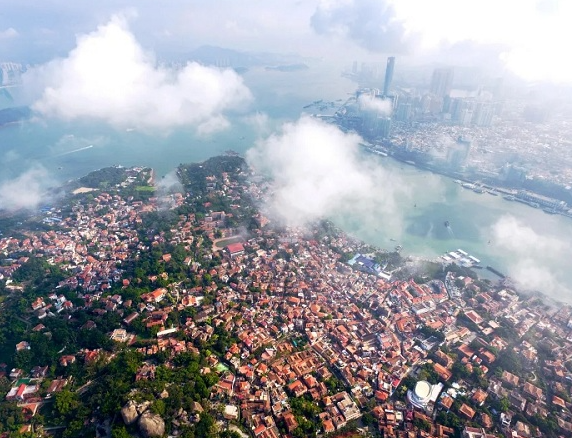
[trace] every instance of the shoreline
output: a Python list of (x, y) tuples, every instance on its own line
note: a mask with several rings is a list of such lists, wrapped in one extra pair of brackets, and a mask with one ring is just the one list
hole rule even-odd
[[(425, 166), (412, 160), (408, 160), (399, 157), (394, 154), (388, 153), (387, 157), (399, 162), (410, 165), (418, 169), (428, 171), (432, 173), (446, 177), (454, 181), (458, 180), (464, 183), (475, 185), (477, 187), (482, 187), (489, 191), (480, 193), (479, 194), (489, 194), (491, 190), (497, 194), (501, 194), (514, 197), (514, 199), (509, 200), (503, 197), (505, 200), (519, 202), (533, 208), (540, 209), (549, 214), (555, 214), (572, 219), (572, 213), (566, 211), (562, 211), (539, 205), (532, 205), (534, 202), (520, 198), (518, 194), (518, 190), (489, 184), (486, 184), (471, 180), (465, 176), (447, 171), (443, 169), (439, 169), (431, 166)], [(526, 190), (526, 192), (539, 196), (543, 196), (538, 193)], [(367, 148), (363, 148), (370, 153), (375, 153)], [(549, 198), (555, 202), (561, 202), (554, 198)]]

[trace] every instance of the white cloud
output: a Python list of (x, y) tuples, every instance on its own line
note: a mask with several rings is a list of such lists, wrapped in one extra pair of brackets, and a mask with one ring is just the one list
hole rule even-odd
[(342, 37), (369, 51), (390, 54), (403, 54), (409, 52), (425, 62), (443, 62), (455, 65), (477, 65), (493, 69), (496, 74), (508, 70), (528, 80), (547, 80), (569, 84), (572, 80), (572, 65), (568, 56), (568, 43), (572, 38), (572, 27), (568, 24), (572, 11), (572, 2), (565, 0), (477, 0), (320, 0), (311, 19), (311, 24), (316, 33)]
[(361, 109), (367, 111), (374, 111), (380, 115), (384, 115), (388, 116), (391, 115), (392, 109), (392, 104), (390, 100), (380, 98), (365, 94), (361, 94), (358, 99), (358, 103)]
[(21, 160), (21, 156), (20, 155), (16, 150), (12, 149), (5, 153), (2, 157), (5, 163), (17, 162), (17, 161)]
[[(479, 51), (479, 47), (497, 47), (496, 58), (501, 60), (509, 70), (526, 79), (533, 80), (549, 80), (557, 82), (572, 82), (572, 66), (567, 57), (568, 43), (572, 38), (572, 30), (568, 18), (572, 12), (572, 3), (566, 0), (505, 0), (501, 2), (494, 0), (468, 1), (450, 0), (436, 0), (429, 2), (422, 0), (392, 0), (396, 16), (403, 21), (406, 28), (421, 35), (419, 51), (422, 54), (432, 48), (446, 51), (448, 46), (459, 44), (470, 46), (472, 41), (473, 51)], [(470, 57), (470, 52), (465, 52), (464, 57)], [(476, 59), (475, 64), (480, 61), (482, 66), (482, 59)]]
[(568, 262), (572, 253), (572, 247), (568, 241), (557, 236), (546, 233), (540, 234), (511, 215), (504, 215), (492, 227), (493, 241), (497, 250), (508, 253), (509, 257), (508, 267), (510, 276), (522, 290), (531, 291), (538, 291), (560, 300), (571, 301), (572, 297), (564, 279), (568, 274), (569, 267)]
[(246, 123), (252, 126), (259, 137), (264, 137), (270, 134), (272, 128), (271, 125), (271, 121), (267, 113), (261, 112), (256, 112), (245, 117), (244, 120)]
[(201, 134), (228, 127), (228, 122), (224, 117), (225, 111), (239, 108), (251, 99), (250, 91), (243, 83), (242, 78), (233, 71), (207, 67), (194, 63), (189, 63), (179, 69), (158, 65), (153, 56), (142, 49), (122, 17), (114, 16), (111, 21), (90, 34), (78, 36), (76, 47), (63, 59), (56, 59), (28, 73), (28, 82), (41, 81), (45, 84), (41, 97), (34, 103), (33, 108), (46, 116), (72, 120), (80, 118), (91, 118), (105, 121), (117, 127), (159, 128), (164, 129), (184, 125), (196, 126)]
[(414, 43), (414, 36), (407, 32), (403, 22), (396, 17), (394, 8), (390, 1), (384, 0), (321, 0), (311, 18), (311, 24), (315, 31), (322, 34), (343, 36), (352, 40), (362, 47), (373, 52), (392, 53), (399, 53), (408, 52)]
[(0, 39), (8, 39), (17, 37), (20, 34), (12, 27), (11, 27), (1, 31), (0, 32)]
[(175, 170), (174, 170), (159, 178), (155, 178), (154, 185), (158, 195), (162, 196), (173, 193), (180, 193), (184, 192), (184, 188), (179, 179)]
[(155, 178), (154, 184), (158, 201), (158, 207), (162, 210), (172, 209), (175, 205), (170, 195), (177, 193), (184, 193), (184, 188), (179, 179), (176, 170), (174, 170), (159, 178)]
[(9, 181), (3, 182), (0, 186), (0, 210), (7, 210), (12, 211), (22, 209), (32, 209), (43, 203), (49, 202), (49, 198), (47, 194), (47, 189), (54, 186), (54, 180), (51, 178), (46, 169), (40, 166), (35, 166), (14, 179)]
[(289, 225), (303, 225), (318, 219), (335, 217), (343, 220), (349, 217), (359, 217), (363, 227), (387, 227), (394, 235), (401, 232), (402, 219), (395, 203), (397, 196), (407, 195), (398, 176), (390, 174), (379, 166), (367, 164), (359, 158), (359, 143), (361, 139), (358, 135), (344, 133), (336, 127), (305, 115), (295, 123), (285, 123), (280, 134), (275, 134), (264, 140), (259, 141), (255, 147), (247, 152), (247, 160), (251, 166), (272, 178), (271, 196), (266, 207), (269, 214)]

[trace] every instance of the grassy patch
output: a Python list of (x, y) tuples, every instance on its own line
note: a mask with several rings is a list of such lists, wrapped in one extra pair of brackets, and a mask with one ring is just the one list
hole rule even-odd
[(136, 191), (145, 192), (151, 192), (155, 191), (155, 188), (152, 186), (137, 186), (136, 189)]

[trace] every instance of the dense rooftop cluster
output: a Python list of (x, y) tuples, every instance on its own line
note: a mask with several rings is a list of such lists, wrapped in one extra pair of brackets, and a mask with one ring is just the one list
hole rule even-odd
[(183, 165), (178, 171), (186, 190), (139, 201), (124, 196), (121, 187), (75, 197), (73, 203), (56, 211), (61, 219), (51, 223), (49, 231), (27, 231), (25, 235), (1, 238), (0, 249), (6, 261), (2, 268), (1, 352), (5, 362), (0, 368), (3, 396), (1, 430), (8, 434), (30, 431), (38, 435), (61, 426), (64, 436), (140, 434), (144, 436), (229, 436), (246, 433), (256, 438), (301, 437), (357, 431), (383, 437), (412, 437), (556, 436), (572, 433), (571, 396), (572, 308), (551, 309), (532, 299), (523, 300), (509, 285), (479, 280), (470, 269), (428, 263), (426, 276), (408, 275), (404, 263), (399, 276), (385, 276), (352, 268), (346, 261), (358, 253), (377, 260), (381, 252), (345, 235), (325, 221), (300, 229), (277, 227), (254, 208), (270, 186), (253, 178), (238, 157), (221, 157), (197, 167)]
[(550, 181), (566, 186), (572, 182), (572, 158), (569, 140), (571, 133), (566, 121), (556, 120), (552, 122), (538, 123), (526, 122), (521, 119), (499, 118), (493, 125), (486, 127), (467, 127), (438, 122), (418, 122), (413, 125), (396, 123), (392, 135), (394, 143), (430, 155), (434, 161), (437, 157), (446, 160), (448, 150), (458, 137), (472, 138), (472, 146), (467, 165), (483, 175), (502, 176), (504, 166), (510, 163), (524, 169), (527, 177)]

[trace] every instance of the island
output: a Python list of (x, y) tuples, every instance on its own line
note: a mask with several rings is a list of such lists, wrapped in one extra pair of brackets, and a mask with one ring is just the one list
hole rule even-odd
[(0, 248), (0, 434), (10, 437), (50, 435), (66, 437), (263, 437), (362, 436), (407, 437), (563, 436), (572, 432), (570, 389), (572, 378), (570, 323), (572, 308), (521, 294), (505, 278), (495, 282), (480, 279), (474, 269), (445, 259), (419, 260), (393, 249), (375, 248), (348, 236), (326, 219), (301, 228), (281, 227), (258, 208), (272, 185), (251, 172), (243, 158), (232, 154), (177, 167), (180, 185), (161, 189), (151, 168), (103, 168), (67, 185), (63, 198), (13, 222), (4, 217)]

